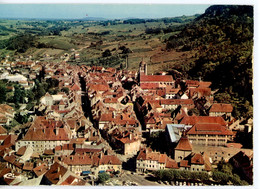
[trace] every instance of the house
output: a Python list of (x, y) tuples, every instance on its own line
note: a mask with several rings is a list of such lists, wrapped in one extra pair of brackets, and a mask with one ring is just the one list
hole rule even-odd
[(43, 153), (45, 149), (53, 149), (57, 146), (60, 146), (64, 144), (68, 143), (71, 138), (71, 134), (69, 128), (62, 121), (58, 121), (50, 119), (45, 118), (47, 117), (41, 116), (37, 116), (34, 121), (25, 135), (22, 139), (16, 142), (16, 150), (23, 146), (29, 146), (35, 151), (33, 152)]
[(231, 114), (233, 110), (233, 108), (231, 104), (218, 103), (214, 103), (210, 108), (209, 112), (209, 116), (221, 116), (225, 115), (231, 117)]
[(180, 162), (182, 160), (192, 152), (192, 146), (188, 138), (185, 135), (181, 137), (177, 145), (174, 150), (175, 150), (174, 157), (174, 159), (177, 161), (175, 162)]
[(229, 163), (234, 167), (234, 171), (242, 178), (240, 179), (246, 180), (249, 184), (253, 184), (253, 166), (252, 157), (247, 156), (244, 152), (240, 151), (232, 157), (230, 158)]
[(194, 104), (192, 99), (164, 99), (162, 100), (161, 101), (161, 106), (166, 109), (173, 109), (173, 110), (177, 109), (178, 106), (180, 106), (185, 109), (189, 110), (193, 108), (194, 108)]
[(183, 124), (187, 125), (191, 125), (192, 127), (191, 129), (186, 132), (187, 136), (192, 143), (193, 144), (203, 145), (208, 146), (208, 145), (219, 146), (225, 146), (228, 141), (232, 140), (233, 136), (233, 132), (229, 130), (228, 129), (226, 125), (228, 125), (227, 124), (222, 117), (199, 116), (185, 116), (180, 123)]
[(161, 87), (166, 87), (168, 85), (174, 86), (174, 82), (175, 83), (172, 76), (170, 75), (147, 75), (147, 64), (142, 60), (139, 65), (139, 80), (140, 86), (142, 86), (147, 83), (152, 84), (158, 84), (160, 88)]
[(207, 155), (205, 152), (199, 153), (194, 153), (192, 152), (182, 160), (179, 163), (180, 170), (198, 171), (199, 172), (204, 171), (210, 173), (212, 169), (209, 157)]
[(177, 169), (179, 168), (177, 164), (174, 160), (170, 158), (165, 154), (161, 154), (158, 152), (154, 152), (150, 149), (148, 148), (144, 148), (146, 149), (141, 149), (137, 157), (136, 162), (136, 172), (141, 173), (146, 172), (144, 171), (149, 171), (165, 169)]
[(78, 180), (82, 180), (82, 179), (78, 177), (70, 171), (68, 169), (57, 162), (56, 161), (44, 175), (40, 183), (40, 185), (60, 185), (60, 184), (65, 182), (68, 177), (73, 176), (77, 178)]

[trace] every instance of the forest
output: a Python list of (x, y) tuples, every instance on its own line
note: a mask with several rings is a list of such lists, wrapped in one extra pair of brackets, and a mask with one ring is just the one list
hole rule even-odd
[(234, 111), (233, 112), (235, 117), (243, 116), (244, 118), (252, 117), (253, 111), (252, 104), (253, 106), (252, 96), (253, 92), (252, 85), (253, 74), (252, 67), (253, 39), (253, 6), (227, 6), (216, 5), (208, 8), (203, 15), (201, 15), (183, 29), (179, 34), (171, 36), (167, 42), (167, 49), (176, 49), (179, 51), (183, 51), (196, 50), (196, 60), (187, 64), (180, 66), (174, 68), (184, 73), (187, 78), (196, 79), (202, 78), (202, 80), (211, 81), (213, 89), (218, 89), (215, 99), (220, 102), (232, 103), (234, 107)]

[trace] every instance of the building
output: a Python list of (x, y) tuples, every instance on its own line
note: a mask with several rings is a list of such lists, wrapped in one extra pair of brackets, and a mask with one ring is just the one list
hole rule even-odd
[(221, 116), (225, 115), (231, 117), (231, 114), (233, 110), (233, 108), (231, 104), (215, 103), (211, 106), (211, 107), (209, 111), (209, 116)]
[(233, 136), (233, 132), (229, 130), (228, 129), (226, 125), (227, 125), (223, 118), (221, 117), (200, 116), (187, 116), (182, 119), (181, 124), (190, 125), (193, 127), (186, 132), (187, 136), (192, 143), (193, 144), (203, 145), (208, 146), (224, 146), (228, 143), (227, 142), (232, 140)]
[(177, 169), (179, 168), (177, 164), (174, 160), (170, 158), (165, 154), (161, 154), (158, 152), (153, 152), (151, 149), (147, 148), (145, 149), (141, 149), (137, 157), (136, 162), (136, 172), (141, 173), (148, 171), (160, 170), (165, 169)]
[(191, 155), (192, 150), (192, 146), (187, 137), (187, 135), (186, 137), (185, 135), (181, 137), (176, 147), (175, 148), (174, 159), (178, 162), (179, 162), (189, 155), (190, 153)]
[(23, 146), (30, 146), (34, 151), (35, 152), (42, 153), (47, 149), (53, 149), (57, 146), (61, 146), (64, 144), (69, 143), (69, 142), (71, 138), (70, 129), (61, 121), (49, 120), (42, 116), (41, 116), (36, 117), (36, 118), (31, 126), (25, 135), (21, 140), (16, 142), (15, 146), (16, 150)]

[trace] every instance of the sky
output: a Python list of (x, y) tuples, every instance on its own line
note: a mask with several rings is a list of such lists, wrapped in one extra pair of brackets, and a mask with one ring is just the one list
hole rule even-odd
[(0, 18), (51, 18), (78, 19), (85, 18), (87, 14), (89, 18), (90, 17), (100, 17), (108, 19), (132, 18), (153, 18), (172, 17), (186, 15), (202, 14), (211, 5), (198, 5), (190, 4), (186, 5), (172, 4), (0, 4)]

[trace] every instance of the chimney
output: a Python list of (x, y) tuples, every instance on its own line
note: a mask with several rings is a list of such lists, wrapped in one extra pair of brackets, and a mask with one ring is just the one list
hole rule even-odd
[(132, 135), (134, 134), (130, 133), (129, 138), (130, 136), (130, 140), (132, 140), (133, 136)]
[(57, 172), (60, 172), (60, 166), (58, 166)]

